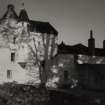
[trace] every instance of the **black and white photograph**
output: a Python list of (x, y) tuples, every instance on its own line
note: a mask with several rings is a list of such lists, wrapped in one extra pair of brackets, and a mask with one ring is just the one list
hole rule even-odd
[(0, 105), (105, 105), (105, 0), (0, 0)]

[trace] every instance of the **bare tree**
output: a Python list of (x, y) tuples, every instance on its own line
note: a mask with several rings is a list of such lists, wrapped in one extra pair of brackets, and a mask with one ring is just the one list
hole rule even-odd
[(57, 48), (56, 43), (57, 35), (45, 33), (34, 33), (34, 35), (33, 35), (30, 33), (28, 27), (27, 29), (27, 25), (25, 26), (24, 27), (24, 23), (19, 23), (15, 21), (12, 25), (11, 22), (7, 21), (3, 22), (5, 23), (0, 24), (0, 34), (2, 35), (0, 35), (7, 43), (11, 43), (20, 44), (22, 42), (23, 44), (23, 42), (27, 44), (30, 51), (29, 55), (29, 59), (31, 59), (34, 65), (37, 65), (39, 69), (40, 78), (41, 82), (41, 84), (45, 85), (48, 79), (48, 77), (51, 61), (52, 58), (56, 52)]
[(32, 55), (32, 59), (34, 59), (34, 63), (38, 65), (39, 69), (40, 78), (41, 82), (41, 84), (45, 86), (46, 83), (48, 79), (48, 77), (51, 61), (51, 59), (54, 55), (56, 49), (57, 51), (55, 41), (56, 37), (55, 35), (45, 34), (40, 34), (39, 37), (40, 37), (40, 41), (39, 41), (34, 37), (32, 37), (33, 45), (32, 47), (32, 44), (29, 44), (29, 47)]

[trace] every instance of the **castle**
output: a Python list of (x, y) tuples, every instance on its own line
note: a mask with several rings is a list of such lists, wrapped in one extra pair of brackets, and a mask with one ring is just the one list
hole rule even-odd
[[(81, 44), (82, 43), (75, 45), (72, 46), (64, 44), (64, 42), (58, 45), (57, 44), (56, 42), (58, 34), (57, 30), (49, 23), (47, 22), (43, 22), (31, 20), (29, 18), (27, 12), (24, 8), (20, 10), (19, 16), (15, 11), (15, 7), (12, 4), (8, 5), (7, 10), (4, 15), (0, 20), (0, 85), (1, 83), (10, 82), (25, 83), (31, 84), (32, 83), (40, 83), (38, 65), (34, 62), (38, 59), (42, 61), (43, 61), (44, 57), (44, 45), (49, 43), (49, 46), (47, 50), (49, 52), (53, 51), (55, 53), (48, 53), (48, 59), (51, 58), (53, 62), (51, 68), (50, 68), (54, 75), (54, 77), (52, 81), (50, 78), (50, 83), (54, 82), (58, 82), (59, 80), (59, 83), (66, 82), (74, 81), (76, 84), (77, 80), (78, 82), (81, 86), (98, 89), (103, 88), (104, 90), (105, 85), (105, 81), (104, 83), (105, 77), (105, 66), (101, 64), (105, 64), (105, 39), (103, 42), (103, 48), (95, 48), (95, 39), (93, 36), (93, 32), (94, 31), (90, 30), (90, 37), (88, 40), (88, 47)], [(46, 38), (51, 39), (46, 43)], [(37, 53), (37, 59), (35, 57)], [(98, 65), (95, 64), (100, 64)]]
[[(48, 51), (54, 50), (56, 54), (56, 48), (57, 48), (55, 43), (56, 43), (55, 41), (57, 38), (58, 33), (52, 25), (48, 22), (35, 21), (30, 19), (29, 18), (26, 10), (24, 9), (26, 8), (21, 9), (19, 15), (16, 13), (14, 5), (10, 4), (9, 4), (6, 11), (0, 20), (0, 84), (3, 83), (8, 82), (12, 82), (14, 81), (18, 83), (29, 83), (29, 84), (33, 82), (38, 83), (40, 83), (38, 65), (36, 64), (36, 60), (35, 55), (37, 52), (37, 59), (43, 60), (44, 58), (44, 47), (47, 43), (46, 38), (49, 38), (49, 45)], [(52, 52), (52, 55), (48, 55), (48, 56), (52, 56), (53, 54)], [(52, 47), (53, 45), (53, 49)], [(33, 50), (33, 54), (32, 52)], [(44, 45), (43, 44), (44, 42)]]

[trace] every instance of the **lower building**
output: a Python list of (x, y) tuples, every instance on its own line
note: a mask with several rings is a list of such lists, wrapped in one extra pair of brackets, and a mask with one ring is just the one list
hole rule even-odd
[[(92, 89), (101, 90), (105, 90), (105, 51), (104, 47), (105, 45), (105, 41), (103, 41), (103, 48), (95, 48), (95, 39), (93, 37), (93, 33), (91, 29), (90, 34), (90, 39), (88, 41), (88, 47), (80, 43), (81, 44), (71, 45), (73, 46), (67, 45), (63, 42), (62, 43), (58, 45), (58, 52), (57, 57), (58, 59), (56, 60), (58, 65), (57, 64), (58, 69), (62, 70), (62, 75), (61, 80), (64, 76), (67, 76), (63, 79), (65, 83), (65, 79), (66, 77), (66, 81), (70, 81), (68, 83), (69, 86), (71, 80), (72, 84), (73, 85), (77, 85), (83, 88)], [(65, 74), (64, 70), (65, 72), (66, 70), (66, 75)]]

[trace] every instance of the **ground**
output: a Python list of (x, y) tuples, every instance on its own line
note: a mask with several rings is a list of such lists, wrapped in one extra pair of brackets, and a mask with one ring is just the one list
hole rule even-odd
[(24, 85), (8, 84), (3, 84), (5, 85), (1, 85), (0, 88), (0, 105), (48, 105), (49, 103), (49, 99), (48, 95), (47, 90), (43, 88), (42, 90), (40, 87), (28, 86), (29, 85)]
[[(105, 102), (104, 100), (100, 100), (99, 98), (96, 98), (92, 96), (93, 97), (89, 97), (89, 95), (83, 94), (80, 95), (78, 94), (83, 92), (79, 91), (78, 92), (74, 90), (74, 93), (73, 90), (65, 90), (67, 91), (60, 89), (62, 90), (58, 89), (57, 90), (37, 86), (36, 88), (36, 86), (22, 85), (11, 83), (7, 83), (3, 85), (0, 85), (0, 105), (105, 105)], [(104, 101), (103, 103), (102, 101), (103, 101)]]

